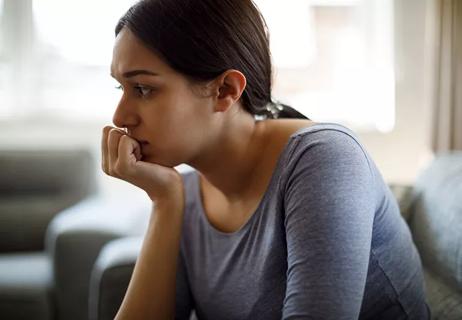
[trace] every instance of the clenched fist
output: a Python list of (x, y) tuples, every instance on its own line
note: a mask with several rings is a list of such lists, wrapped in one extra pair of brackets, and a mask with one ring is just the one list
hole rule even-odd
[(126, 181), (144, 190), (153, 201), (161, 202), (184, 201), (182, 177), (175, 169), (148, 162), (142, 161), (141, 147), (138, 141), (132, 138), (123, 130), (109, 126), (103, 127), (102, 140), (102, 168), (105, 173), (109, 175)]

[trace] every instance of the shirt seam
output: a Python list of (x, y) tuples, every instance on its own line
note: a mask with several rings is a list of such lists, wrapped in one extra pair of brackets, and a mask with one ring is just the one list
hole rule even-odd
[[(406, 315), (407, 316), (409, 316), (408, 310), (404, 307), (400, 300), (401, 295), (398, 292), (394, 284), (391, 280), (388, 275), (385, 271), (381, 264), (379, 259), (378, 259), (376, 254), (373, 248), (371, 248), (371, 253), (373, 256), (373, 257), (377, 264), (377, 267), (380, 268), (380, 269), (382, 273), (385, 277), (393, 290), (393, 293), (396, 295), (397, 301), (396, 301), (400, 306)], [(409, 286), (409, 284), (405, 287)]]

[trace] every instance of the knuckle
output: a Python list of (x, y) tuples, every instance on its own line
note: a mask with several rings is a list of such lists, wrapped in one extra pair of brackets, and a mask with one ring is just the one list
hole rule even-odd
[(108, 170), (108, 174), (111, 176), (117, 176), (116, 168), (115, 168), (111, 166), (109, 166)]
[(127, 165), (124, 163), (119, 161), (118, 164), (118, 168), (119, 172), (126, 173), (127, 171)]
[(113, 170), (115, 174), (122, 177), (124, 174), (123, 166), (119, 163), (121, 162), (117, 162), (114, 167)]
[(121, 133), (120, 129), (116, 128), (111, 128), (110, 131), (111, 134), (115, 134), (122, 135), (122, 131)]
[(111, 175), (108, 166), (103, 164), (102, 167), (103, 172), (107, 175)]
[(119, 176), (121, 177), (128, 178), (131, 176), (131, 172), (129, 164), (124, 162), (118, 161), (114, 169)]
[(112, 127), (108, 126), (105, 126), (102, 131), (103, 132), (103, 136), (108, 134)]

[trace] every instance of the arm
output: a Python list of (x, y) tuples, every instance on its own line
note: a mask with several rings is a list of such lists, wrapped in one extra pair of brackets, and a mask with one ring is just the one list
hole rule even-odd
[(285, 198), (285, 226), (286, 230), (288, 263), (286, 296), (284, 300), (283, 319), (357, 319), (360, 313), (368, 268), (374, 212), (375, 198), (373, 180), (367, 159), (361, 147), (348, 135), (341, 133), (324, 131), (319, 133), (319, 139), (313, 139), (312, 145), (302, 146), (294, 153), (296, 162), (284, 190)]
[(115, 318), (116, 320), (131, 319), (173, 319), (175, 307), (175, 284), (181, 234), (181, 229), (183, 218), (183, 207), (172, 203), (158, 203), (155, 208), (155, 214), (153, 213), (142, 246), (140, 254), (136, 262), (133, 274), (125, 296), (121, 306)]
[(164, 166), (151, 162), (141, 161), (141, 148), (138, 142), (123, 131), (119, 129), (107, 126), (103, 129), (102, 142), (102, 169), (107, 174), (126, 181), (144, 190), (155, 205), (155, 215), (153, 211), (151, 217), (138, 260), (135, 265), (134, 271), (120, 309), (115, 319), (173, 319), (175, 312), (176, 270), (179, 251), (184, 207), (184, 194), (182, 176), (173, 168)]
[(55, 284), (54, 289), (58, 306), (59, 316), (64, 319), (82, 319), (87, 317), (89, 281), (94, 263), (102, 247), (111, 240), (132, 235), (142, 235), (145, 231), (151, 206), (150, 201), (118, 201), (96, 196), (87, 199), (61, 212), (52, 220), (47, 229), (45, 247), (48, 254), (53, 262), (53, 270)]
[[(114, 240), (104, 246), (95, 263), (91, 275), (90, 296), (89, 300), (90, 304), (90, 320), (113, 320), (120, 306), (129, 284), (131, 276), (133, 272), (136, 260), (139, 255), (142, 245), (143, 237), (126, 237)], [(189, 320), (193, 306), (193, 301), (189, 287), (183, 256), (180, 249), (177, 269), (175, 319), (180, 320)]]

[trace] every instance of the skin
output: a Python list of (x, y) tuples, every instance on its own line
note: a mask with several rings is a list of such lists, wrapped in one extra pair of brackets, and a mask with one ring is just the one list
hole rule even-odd
[[(313, 124), (308, 120), (275, 120), (255, 121), (252, 115), (243, 110), (240, 99), (246, 85), (246, 78), (240, 71), (230, 69), (205, 85), (192, 84), (183, 76), (172, 69), (129, 30), (125, 27), (116, 37), (110, 74), (122, 85), (123, 93), (113, 117), (113, 124), (119, 128), (127, 128), (127, 132), (108, 126), (103, 129), (102, 148), (103, 156), (102, 167), (107, 174), (123, 179), (145, 190), (153, 201), (182, 201), (181, 177), (173, 167), (185, 163), (196, 169), (200, 175), (202, 201), (210, 222), (220, 230), (230, 232), (239, 228), (255, 210), (265, 191), (278, 158), (290, 135), (298, 129)], [(142, 73), (131, 72), (142, 69)]]

